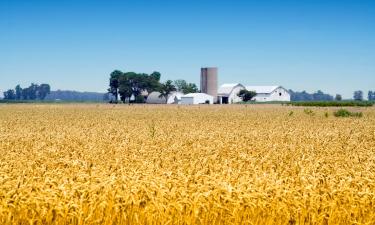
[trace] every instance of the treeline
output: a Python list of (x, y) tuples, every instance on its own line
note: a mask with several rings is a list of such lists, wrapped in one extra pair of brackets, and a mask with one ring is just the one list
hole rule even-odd
[(4, 100), (44, 100), (49, 93), (50, 93), (51, 89), (49, 84), (40, 84), (40, 85), (32, 83), (29, 87), (25, 88), (23, 88), (19, 85), (17, 85), (14, 89), (10, 89), (6, 91), (3, 93), (4, 97)]
[(294, 90), (289, 90), (290, 95), (291, 97), (291, 101), (333, 101), (334, 99), (334, 97), (321, 91), (320, 90), (312, 94), (305, 92), (307, 91), (297, 92), (292, 91)]
[(165, 97), (167, 100), (167, 96), (174, 91), (179, 91), (185, 93), (191, 93), (198, 92), (198, 89), (196, 85), (192, 83), (188, 83), (184, 80), (178, 80), (174, 81), (168, 80), (164, 83), (160, 83), (161, 75), (159, 72), (154, 72), (150, 74), (143, 73), (127, 72), (123, 72), (119, 70), (114, 70), (110, 75), (108, 93), (115, 98), (110, 102), (117, 103), (119, 99), (123, 102), (127, 102), (144, 103), (146, 98), (148, 94), (155, 91), (160, 92), (160, 97)]
[(64, 90), (59, 90), (55, 91), (51, 91), (44, 100), (49, 101), (59, 101), (78, 102), (98, 102), (109, 101), (109, 97), (108, 94), (92, 92), (83, 92)]

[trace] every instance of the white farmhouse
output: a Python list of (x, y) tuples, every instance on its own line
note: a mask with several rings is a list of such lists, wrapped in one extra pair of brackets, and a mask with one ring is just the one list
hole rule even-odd
[(290, 101), (291, 97), (290, 98), (290, 93), (286, 89), (281, 86), (246, 86), (247, 91), (254, 91), (258, 94), (251, 100), (254, 100), (260, 102), (279, 101)]
[(242, 100), (238, 95), (241, 90), (246, 89), (244, 88), (246, 87), (239, 83), (234, 83), (236, 84), (224, 84), (219, 87), (218, 92), (218, 99), (220, 104), (231, 104), (239, 102), (243, 101)]
[(183, 95), (183, 93), (177, 92), (172, 92), (168, 97), (168, 98), (167, 102), (165, 97), (160, 97), (161, 93), (159, 92), (153, 92), (149, 94), (147, 98), (146, 103), (151, 104), (180, 104), (181, 100), (181, 98)]
[(181, 104), (189, 105), (194, 104), (213, 104), (214, 98), (213, 96), (203, 93), (189, 93), (191, 94), (187, 94), (181, 97)]

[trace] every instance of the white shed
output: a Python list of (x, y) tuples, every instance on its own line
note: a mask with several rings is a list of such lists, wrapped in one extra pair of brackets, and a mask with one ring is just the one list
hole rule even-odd
[(173, 92), (168, 96), (168, 100), (167, 102), (165, 97), (160, 97), (161, 92), (153, 92), (149, 94), (147, 98), (146, 103), (151, 104), (180, 104), (181, 98), (183, 95), (183, 93), (177, 92)]
[(218, 93), (218, 97), (220, 104), (230, 104), (235, 103), (243, 101), (242, 100), (238, 95), (241, 90), (246, 89), (244, 88), (246, 87), (239, 83), (234, 83), (236, 84), (224, 84), (219, 87)]
[(181, 97), (181, 104), (189, 105), (190, 104), (213, 104), (214, 98), (213, 96), (203, 93), (189, 93), (191, 94), (187, 94)]
[(254, 100), (260, 102), (279, 101), (290, 101), (290, 93), (286, 89), (281, 86), (246, 86), (247, 91), (254, 91), (258, 94), (251, 100)]

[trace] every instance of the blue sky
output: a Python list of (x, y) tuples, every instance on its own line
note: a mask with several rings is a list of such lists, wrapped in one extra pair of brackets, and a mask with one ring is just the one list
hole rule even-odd
[(150, 73), (155, 70), (161, 72), (163, 80), (180, 78), (199, 83), (200, 66), (219, 66), (219, 83), (239, 82), (247, 85), (268, 85), (279, 84), (289, 89), (313, 91), (320, 89), (331, 94), (340, 93), (347, 98), (352, 96), (353, 91), (360, 89), (366, 92), (371, 89), (375, 91), (375, 1), (365, 0), (314, 0), (292, 1), (288, 0), (240, 1), (187, 0), (87, 1), (48, 1), (36, 0), (30, 1), (0, 0), (0, 92), (19, 83), (24, 87), (32, 82), (49, 82), (53, 89), (62, 89), (104, 92), (108, 85), (108, 76), (113, 69)]

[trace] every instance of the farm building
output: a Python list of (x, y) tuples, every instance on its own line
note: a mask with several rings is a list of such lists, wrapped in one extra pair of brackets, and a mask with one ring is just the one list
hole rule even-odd
[(258, 94), (252, 99), (259, 102), (278, 101), (290, 101), (290, 95), (288, 91), (289, 90), (287, 90), (281, 86), (246, 86), (247, 91), (254, 91)]
[(224, 84), (219, 87), (218, 94), (218, 100), (220, 104), (230, 104), (235, 103), (243, 101), (242, 100), (238, 95), (241, 90), (246, 89), (244, 88), (246, 87), (239, 83), (234, 83), (236, 84)]
[(173, 92), (168, 96), (168, 100), (167, 102), (165, 97), (160, 97), (161, 92), (153, 92), (149, 94), (147, 98), (146, 103), (151, 104), (180, 104), (181, 98), (183, 95), (183, 93), (177, 92)]
[(214, 98), (213, 96), (203, 93), (189, 93), (191, 94), (187, 94), (181, 97), (181, 104), (189, 105), (192, 104), (204, 104), (208, 103), (209, 104), (213, 104)]

